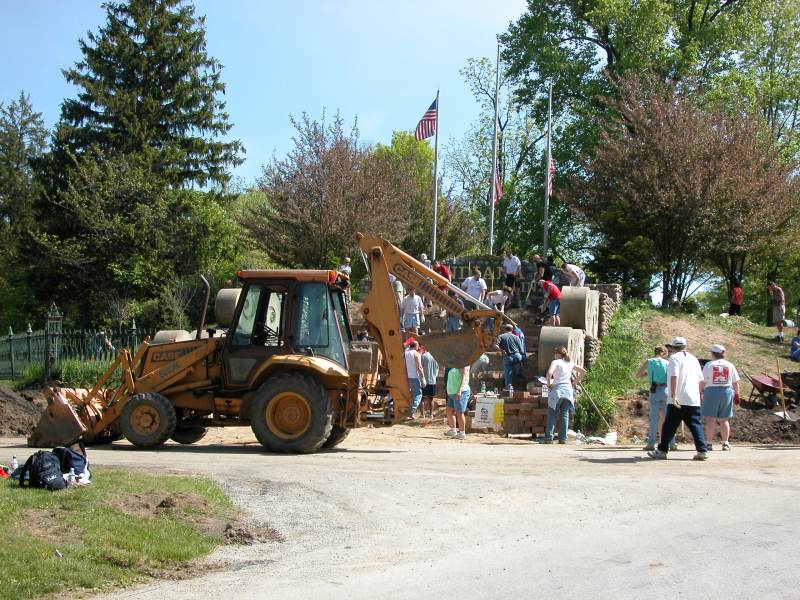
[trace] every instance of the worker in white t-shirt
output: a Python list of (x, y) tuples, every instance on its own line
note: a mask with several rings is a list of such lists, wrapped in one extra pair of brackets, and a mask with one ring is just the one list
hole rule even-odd
[(575, 402), (573, 390), (573, 379), (577, 385), (586, 374), (585, 369), (571, 362), (567, 348), (561, 347), (554, 350), (554, 359), (547, 370), (546, 377), (549, 390), (548, 401), (548, 416), (545, 436), (541, 443), (552, 444), (557, 421), (559, 425), (558, 444), (565, 444), (569, 425), (569, 419), (575, 408)]
[(659, 443), (656, 450), (648, 452), (648, 457), (665, 460), (670, 449), (668, 443), (674, 436), (681, 422), (686, 423), (692, 435), (696, 449), (695, 460), (706, 460), (708, 456), (700, 412), (703, 375), (699, 362), (695, 356), (686, 351), (687, 341), (682, 337), (676, 337), (667, 345), (672, 351), (667, 369), (668, 381), (668, 394), (670, 402), (668, 405)]
[(521, 261), (509, 248), (505, 253), (505, 257), (503, 261), (503, 268), (506, 280), (505, 285), (513, 289), (516, 281), (520, 274), (521, 268)]
[(416, 294), (414, 288), (409, 288), (407, 296), (403, 300), (400, 307), (402, 318), (402, 327), (405, 331), (417, 334), (422, 323), (424, 323), (424, 306), (422, 298)]
[(733, 407), (739, 396), (739, 384), (740, 378), (736, 368), (732, 363), (725, 359), (725, 347), (719, 344), (715, 344), (710, 347), (712, 359), (703, 366), (703, 393), (701, 411), (701, 415), (705, 420), (705, 436), (708, 451), (712, 449), (712, 443), (718, 425), (722, 444), (722, 450), (726, 451), (731, 449), (729, 441), (730, 433), (730, 420), (734, 413)]
[(583, 287), (585, 284), (586, 274), (581, 268), (576, 265), (568, 263), (564, 263), (561, 270), (569, 281), (571, 286)]
[(412, 340), (404, 352), (404, 356), (412, 401), (409, 418), (414, 419), (422, 399), (422, 391), (427, 383), (423, 366), (422, 367), (421, 356), (419, 350), (419, 344), (416, 340)]
[(504, 312), (504, 309), (512, 293), (512, 289), (507, 286), (502, 289), (489, 292), (485, 297), (485, 303), (490, 306), (495, 308), (501, 312)]
[[(463, 282), (461, 287), (466, 291), (468, 295), (482, 302), (486, 293), (488, 287), (485, 281), (482, 277), (481, 271), (477, 268), (473, 268), (473, 275), (469, 277)], [(477, 306), (477, 305), (465, 299), (464, 303), (467, 310), (474, 310)]]

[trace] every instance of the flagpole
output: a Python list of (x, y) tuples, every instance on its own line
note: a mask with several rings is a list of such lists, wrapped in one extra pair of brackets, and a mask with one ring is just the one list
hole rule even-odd
[(551, 179), (550, 166), (552, 161), (551, 154), (551, 132), (552, 110), (552, 81), (549, 87), (548, 112), (547, 135), (544, 194), (543, 243), (543, 254), (542, 258), (546, 263), (548, 256), (548, 242), (549, 214), (549, 200), (551, 184)]
[(438, 124), (440, 108), (439, 103), (439, 91), (437, 88), (436, 105), (435, 147), (434, 168), (433, 187), (434, 185), (433, 208), (433, 222), (432, 245), (432, 253), (431, 260), (437, 259), (437, 235), (438, 213), (438, 136), (439, 128)]
[(497, 176), (498, 134), (499, 91), (499, 70), (500, 46), (499, 42), (497, 48), (496, 71), (496, 81), (494, 102), (495, 108), (493, 131), (493, 143), (492, 166), (491, 175), (489, 184), (490, 188), (490, 213), (489, 234), (488, 253), (491, 257), (493, 253), (494, 239), (494, 217), (496, 198), (495, 180)]

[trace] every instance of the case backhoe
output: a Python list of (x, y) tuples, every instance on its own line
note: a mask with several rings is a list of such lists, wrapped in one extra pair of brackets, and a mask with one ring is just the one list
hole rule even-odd
[(210, 427), (249, 425), (262, 445), (271, 451), (307, 453), (339, 444), (352, 428), (366, 424), (389, 425), (409, 415), (410, 395), (397, 305), (389, 273), (465, 323), (461, 330), (451, 334), (430, 334), (421, 340), (442, 366), (460, 367), (469, 364), (492, 345), (500, 329), (503, 313), (476, 302), (478, 309), (468, 311), (448, 294), (461, 295), (465, 293), (384, 239), (358, 233), (357, 240), (370, 268), (371, 291), (362, 309), (374, 342), (353, 341), (344, 289), (350, 282), (338, 272), (318, 270), (249, 270), (237, 272), (241, 288), (221, 289), (215, 300), (216, 327), (204, 327), (211, 289), (205, 278), (206, 296), (204, 311), (195, 332), (165, 331), (142, 343), (134, 356), (125, 348), (91, 390), (50, 387), (47, 407), (28, 444), (40, 446), (66, 445), (81, 439), (87, 443), (109, 442), (124, 437), (137, 447), (155, 448), (170, 439), (183, 444), (200, 441)]

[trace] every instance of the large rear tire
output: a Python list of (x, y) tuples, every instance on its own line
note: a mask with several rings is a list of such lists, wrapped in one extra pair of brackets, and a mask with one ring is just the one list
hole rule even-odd
[(324, 448), (331, 448), (335, 447), (341, 443), (350, 433), (350, 429), (341, 427), (337, 425), (333, 425), (330, 435), (323, 445)]
[(323, 387), (311, 377), (297, 373), (284, 373), (270, 378), (257, 390), (256, 399), (250, 412), (252, 430), (261, 444), (273, 452), (314, 453), (330, 438), (332, 427), (332, 411), (329, 398)]
[(192, 444), (202, 439), (208, 433), (208, 428), (200, 426), (185, 426), (177, 425), (171, 437), (172, 440), (180, 444)]
[(126, 439), (136, 446), (143, 448), (153, 448), (161, 445), (171, 437), (175, 430), (177, 419), (175, 409), (167, 398), (161, 394), (152, 392), (133, 395), (128, 401), (124, 408), (120, 417), (122, 432)]

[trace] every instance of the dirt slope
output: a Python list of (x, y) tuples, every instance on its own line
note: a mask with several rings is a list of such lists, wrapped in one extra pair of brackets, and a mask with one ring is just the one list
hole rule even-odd
[(0, 436), (28, 435), (38, 421), (41, 410), (34, 402), (5, 387), (0, 384)]
[[(740, 373), (757, 374), (765, 372), (774, 376), (777, 372), (776, 359), (781, 370), (800, 371), (800, 365), (788, 360), (788, 341), (781, 344), (772, 339), (775, 333), (775, 329), (756, 325), (744, 319), (721, 319), (717, 317), (696, 317), (679, 313), (672, 314), (653, 311), (644, 321), (645, 336), (652, 345), (663, 344), (676, 336), (684, 336), (687, 340), (689, 350), (700, 358), (709, 358), (708, 347), (715, 343), (722, 343), (727, 349), (727, 358), (735, 364)], [(753, 388), (743, 375), (741, 385), (743, 404), (735, 409), (731, 438), (732, 442), (773, 443), (800, 443), (800, 422), (787, 422), (773, 415), (776, 409), (768, 411), (761, 401), (746, 402)], [(641, 390), (618, 400), (616, 424), (622, 439), (631, 440), (635, 438), (645, 439), (647, 434), (647, 391), (643, 381)], [(787, 390), (787, 407), (791, 411), (796, 405), (796, 397), (793, 391)], [(688, 430), (685, 437), (690, 441)]]

